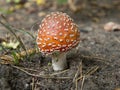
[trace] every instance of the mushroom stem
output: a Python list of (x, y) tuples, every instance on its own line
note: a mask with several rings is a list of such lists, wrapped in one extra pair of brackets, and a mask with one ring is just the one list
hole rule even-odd
[(63, 70), (67, 68), (68, 67), (66, 57), (66, 53), (64, 52), (65, 53), (61, 53), (57, 55), (56, 54), (52, 55), (52, 62), (53, 70), (56, 71)]

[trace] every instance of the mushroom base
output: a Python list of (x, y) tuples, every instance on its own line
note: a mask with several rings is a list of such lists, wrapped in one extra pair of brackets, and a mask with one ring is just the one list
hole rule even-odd
[(53, 70), (56, 71), (63, 70), (67, 68), (68, 67), (66, 57), (66, 53), (61, 53), (57, 55), (52, 55), (52, 62)]

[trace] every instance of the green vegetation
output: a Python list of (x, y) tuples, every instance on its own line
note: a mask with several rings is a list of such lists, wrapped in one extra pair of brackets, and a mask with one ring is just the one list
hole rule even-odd
[(7, 3), (12, 3), (10, 2), (18, 3), (22, 0), (6, 0)]
[(63, 4), (67, 3), (67, 0), (57, 0), (58, 5), (59, 4)]

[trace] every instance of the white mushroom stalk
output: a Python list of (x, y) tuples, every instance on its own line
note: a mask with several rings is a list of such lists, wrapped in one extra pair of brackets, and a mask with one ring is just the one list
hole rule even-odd
[(68, 68), (68, 66), (66, 58), (66, 52), (62, 52), (64, 53), (55, 54), (57, 53), (52, 54), (52, 64), (54, 71), (58, 71), (63, 70), (67, 68)]

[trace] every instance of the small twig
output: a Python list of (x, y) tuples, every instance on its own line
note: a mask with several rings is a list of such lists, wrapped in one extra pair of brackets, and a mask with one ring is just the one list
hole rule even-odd
[(79, 67), (80, 68), (79, 71), (80, 69), (79, 73), (80, 71), (80, 75), (81, 77), (83, 72), (82, 69), (83, 69), (82, 64), (82, 60)]
[(37, 80), (34, 87), (34, 90), (37, 90), (37, 84), (38, 80)]
[(78, 70), (77, 70), (75, 75), (73, 79), (73, 81), (74, 83), (79, 74), (82, 74), (82, 63), (81, 61), (78, 67)]
[(54, 76), (60, 74), (67, 72), (69, 69), (59, 72), (51, 74), (50, 75), (50, 76)]
[(78, 90), (78, 81), (83, 78), (83, 75), (81, 76), (75, 80), (76, 89), (74, 90)]
[(27, 71), (17, 66), (11, 65), (12, 67), (17, 69), (31, 76), (36, 77), (49, 79), (73, 79), (70, 77), (55, 77), (47, 75), (39, 75), (30, 73)]
[(85, 76), (83, 76), (82, 80), (81, 89), (79, 90), (83, 90), (84, 80), (85, 82)]
[(77, 70), (73, 79), (73, 81), (74, 83), (79, 74), (79, 67), (78, 70)]
[[(24, 68), (24, 70), (29, 70), (30, 71), (37, 72), (39, 71), (34, 69), (28, 68)], [(22, 68), (22, 67), (21, 66), (21, 68)]]
[(75, 84), (75, 90), (78, 90), (78, 81), (76, 79)]
[(74, 79), (76, 87), (75, 90), (78, 90), (78, 82), (77, 78), (80, 73), (81, 80), (83, 76), (82, 73), (82, 61), (81, 61), (77, 71), (77, 75), (76, 73)]
[(93, 67), (84, 75), (89, 76), (92, 74), (96, 71), (98, 70), (99, 66), (94, 66), (96, 67)]
[(35, 80), (33, 76), (32, 81), (32, 90), (35, 90)]
[(82, 79), (84, 75), (81, 76), (76, 79), (76, 82), (78, 82), (78, 80)]

